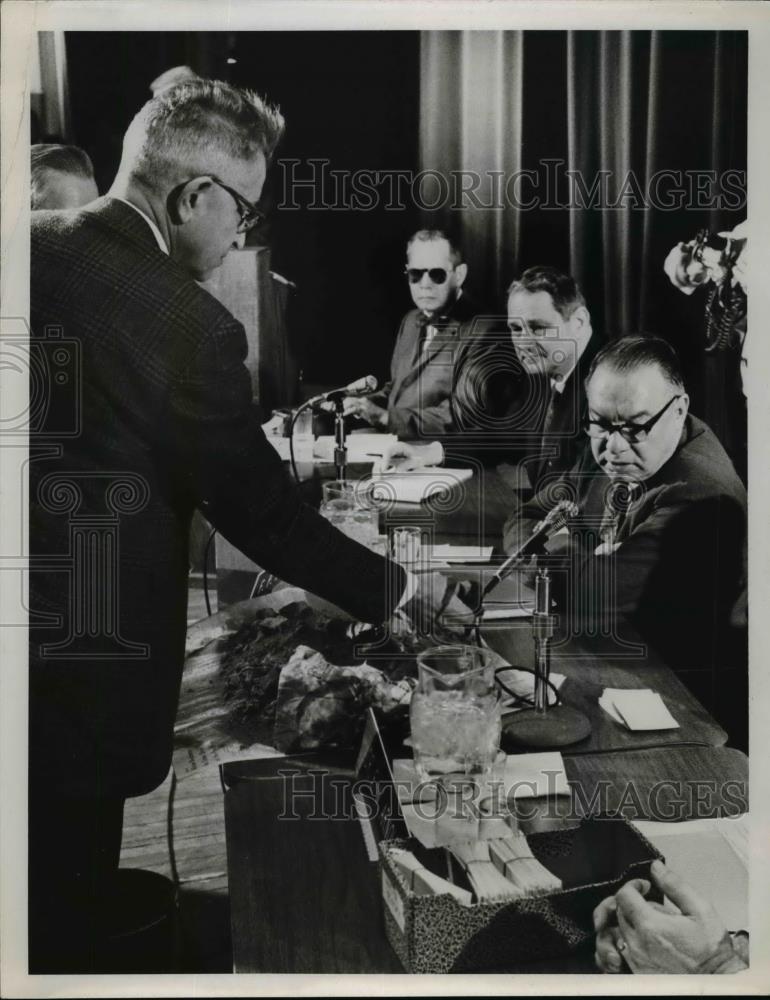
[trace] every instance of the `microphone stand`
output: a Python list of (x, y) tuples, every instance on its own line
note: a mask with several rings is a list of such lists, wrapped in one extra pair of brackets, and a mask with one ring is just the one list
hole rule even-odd
[(554, 634), (556, 617), (551, 612), (551, 580), (547, 568), (540, 568), (536, 577), (535, 603), (532, 618), (532, 632), (534, 648), (534, 707), (513, 713), (504, 724), (501, 741), (504, 747), (508, 745), (541, 748), (551, 748), (571, 745), (588, 737), (592, 728), (589, 719), (580, 711), (559, 701), (553, 706), (549, 706), (548, 699), (551, 659), (551, 641)]
[(334, 403), (335, 409), (335, 437), (334, 460), (336, 472), (336, 478), (339, 480), (346, 480), (346, 475), (347, 459), (346, 436), (343, 407), (343, 397), (340, 395), (335, 397)]
[(550, 613), (551, 602), (550, 597), (550, 578), (548, 570), (543, 568), (536, 575), (536, 590), (532, 629), (535, 649), (535, 688), (534, 693), (535, 711), (544, 717), (548, 707), (548, 681), (550, 677), (550, 642), (554, 635), (555, 616)]

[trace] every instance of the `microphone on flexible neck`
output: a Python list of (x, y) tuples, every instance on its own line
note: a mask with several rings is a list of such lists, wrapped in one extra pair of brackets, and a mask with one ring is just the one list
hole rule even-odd
[(348, 396), (360, 396), (367, 395), (377, 390), (378, 384), (377, 379), (371, 375), (367, 375), (354, 381), (343, 387), (319, 394), (308, 401), (308, 405), (322, 402), (333, 401)]
[(482, 600), (519, 565), (523, 558), (540, 551), (551, 536), (563, 528), (567, 523), (579, 513), (579, 509), (575, 503), (567, 500), (562, 500), (539, 522), (533, 528), (529, 536), (501, 565), (487, 583), (482, 594)]

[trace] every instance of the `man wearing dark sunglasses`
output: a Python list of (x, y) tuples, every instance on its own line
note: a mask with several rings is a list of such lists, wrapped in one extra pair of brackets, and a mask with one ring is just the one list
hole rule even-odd
[(548, 548), (566, 555), (572, 567), (557, 586), (565, 626), (578, 630), (614, 627), (622, 635), (622, 620), (628, 620), (648, 645), (655, 648), (729, 731), (733, 746), (745, 738), (745, 614), (746, 492), (724, 449), (709, 427), (688, 412), (689, 403), (675, 353), (665, 340), (649, 336), (633, 336), (611, 342), (593, 359), (586, 380), (587, 411), (584, 430), (590, 446), (562, 481), (534, 498), (506, 525), (505, 548), (512, 552), (559, 497), (576, 500), (581, 513), (562, 539), (555, 538)]
[(402, 320), (391, 361), (391, 380), (379, 393), (369, 398), (350, 398), (345, 402), (346, 412), (360, 418), (370, 425), (408, 439), (441, 436), (450, 429), (452, 421), (449, 404), (454, 356), (460, 339), (460, 325), (475, 315), (476, 309), (462, 290), (468, 271), (457, 246), (441, 230), (420, 230), (408, 242), (405, 276), (415, 308), (406, 314)]

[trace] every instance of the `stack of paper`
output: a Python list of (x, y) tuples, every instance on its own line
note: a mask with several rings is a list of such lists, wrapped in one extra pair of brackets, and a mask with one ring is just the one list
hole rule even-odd
[(290, 461), (290, 438), (276, 435), (268, 435), (267, 439), (283, 461)]
[(446, 564), (488, 563), (494, 547), (473, 545), (467, 546), (447, 544), (428, 546), (428, 558), (431, 563)]
[[(397, 435), (389, 434), (364, 432), (351, 434), (346, 437), (347, 461), (351, 463), (362, 463), (373, 464), (376, 458), (381, 457), (387, 447), (397, 442)], [(326, 462), (334, 462), (334, 456), (335, 440), (334, 436), (322, 435), (315, 440), (313, 452), (314, 458)]]
[(679, 724), (672, 716), (659, 694), (649, 689), (616, 689), (606, 688), (599, 699), (600, 706), (616, 721), (630, 730), (642, 731), (647, 730), (665, 730), (679, 728)]
[(370, 481), (371, 495), (377, 500), (419, 503), (437, 494), (446, 494), (463, 482), (471, 478), (474, 470), (468, 469), (427, 469), (404, 473), (396, 473), (374, 477)]
[(411, 760), (393, 760), (393, 774), (400, 807), (410, 835), (416, 837), (426, 847), (446, 846), (469, 841), (500, 837), (500, 822), (494, 822), (509, 813), (504, 804), (510, 800), (542, 796), (569, 795), (570, 790), (561, 754), (556, 751), (505, 756), (501, 754), (488, 779), (470, 778), (454, 787), (450, 784), (445, 794), (439, 795), (435, 784), (422, 782)]

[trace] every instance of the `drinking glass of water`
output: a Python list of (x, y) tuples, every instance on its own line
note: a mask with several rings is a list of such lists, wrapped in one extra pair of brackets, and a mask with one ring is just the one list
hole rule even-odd
[(466, 645), (432, 647), (418, 656), (418, 686), (412, 697), (410, 709), (411, 738), (416, 770), (421, 780), (439, 780), (457, 776), (488, 776), (496, 760), (500, 744), (501, 720), (499, 700), (494, 675), (494, 659), (489, 650)]

